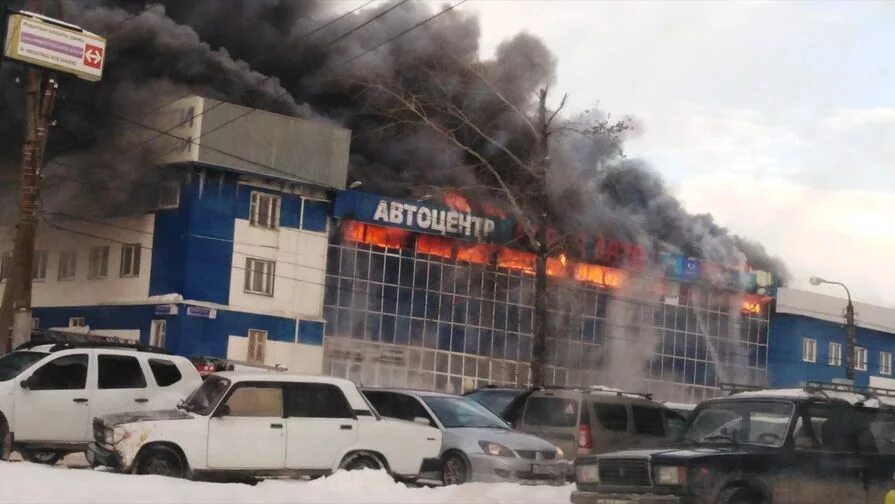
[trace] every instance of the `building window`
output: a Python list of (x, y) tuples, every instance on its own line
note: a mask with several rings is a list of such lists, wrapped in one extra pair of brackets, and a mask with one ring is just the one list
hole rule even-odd
[(166, 340), (166, 320), (161, 319), (152, 321), (149, 345), (155, 347), (164, 348)]
[(72, 280), (76, 277), (77, 261), (77, 251), (61, 251), (59, 257), (58, 280)]
[(829, 353), (828, 364), (831, 366), (842, 366), (842, 345), (839, 343), (829, 343)]
[(808, 338), (803, 338), (803, 361), (812, 363), (816, 362), (816, 340)]
[(127, 244), (122, 246), (120, 276), (123, 277), (136, 277), (140, 275), (141, 245), (139, 244)]
[(10, 253), (4, 253), (0, 259), (0, 282), (6, 281), (9, 277), (11, 271), (12, 265), (12, 258)]
[(278, 227), (280, 208), (280, 199), (278, 196), (255, 191), (251, 192), (250, 219), (250, 224), (254, 226), (263, 227), (273, 229)]
[(158, 195), (157, 209), (163, 209), (176, 208), (179, 206), (180, 190), (180, 184), (177, 182), (170, 182), (162, 184), (159, 188)]
[(892, 353), (890, 352), (880, 351), (880, 374), (887, 375), (892, 375)]
[(249, 293), (260, 294), (269, 296), (273, 296), (274, 288), (275, 266), (275, 262), (251, 258), (246, 259), (245, 281), (244, 290)]
[(48, 254), (46, 250), (34, 251), (32, 267), (32, 280), (45, 280), (48, 260)]
[(248, 339), (247, 360), (250, 362), (263, 363), (265, 360), (265, 351), (268, 333), (265, 331), (249, 329), (248, 334)]
[(83, 317), (73, 317), (69, 318), (69, 327), (86, 327), (86, 319)]
[(859, 347), (855, 346), (855, 352), (854, 365), (856, 370), (862, 371), (866, 371), (868, 363), (867, 358), (867, 349), (863, 347)]
[(93, 279), (107, 278), (108, 272), (109, 246), (100, 246), (98, 247), (93, 247), (90, 252), (90, 256), (88, 278)]

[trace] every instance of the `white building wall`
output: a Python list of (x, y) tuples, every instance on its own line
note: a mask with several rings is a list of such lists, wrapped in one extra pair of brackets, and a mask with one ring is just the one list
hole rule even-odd
[[(779, 288), (777, 291), (776, 310), (779, 313), (795, 314), (827, 321), (840, 323), (844, 322), (844, 316), (847, 300), (843, 298), (829, 296), (810, 291), (787, 288)], [(858, 302), (854, 302), (856, 326), (864, 328), (891, 333), (895, 332), (895, 309), (887, 308)]]
[[(37, 236), (35, 249), (47, 251), (46, 279), (33, 281), (32, 305), (36, 307), (47, 307), (126, 303), (144, 301), (148, 298), (152, 256), (152, 246), (155, 215), (149, 214), (143, 216), (86, 221), (73, 220), (56, 222), (56, 227), (42, 223)], [(122, 245), (139, 243), (141, 247), (140, 272), (138, 277), (120, 277)], [(105, 279), (87, 279), (91, 247), (109, 246), (108, 273)], [(71, 280), (59, 280), (59, 269), (60, 253), (63, 249), (77, 251), (77, 262), (75, 278)], [(0, 247), (5, 252), (11, 251), (14, 232), (4, 232), (1, 236), (6, 238)]]
[[(247, 220), (238, 219), (235, 223), (230, 295), (230, 306), (235, 310), (262, 313), (293, 318), (321, 318), (324, 288), (327, 241), (325, 233), (302, 231), (290, 228), (268, 229), (251, 226)], [(272, 297), (244, 292), (247, 257), (276, 261), (274, 293)]]
[[(265, 348), (265, 359), (263, 364), (273, 366), (277, 365), (286, 367), (289, 372), (307, 374), (322, 374), (323, 350), (322, 346), (267, 340)], [(231, 335), (228, 340), (227, 359), (247, 361), (248, 337)]]

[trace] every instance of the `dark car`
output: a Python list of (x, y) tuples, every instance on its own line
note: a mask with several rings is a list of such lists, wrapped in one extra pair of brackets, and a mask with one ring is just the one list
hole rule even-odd
[(670, 448), (618, 452), (579, 458), (576, 462), (576, 490), (570, 499), (575, 504), (629, 503), (693, 503), (732, 504), (785, 503), (882, 503), (891, 484), (895, 459), (895, 391), (812, 383), (804, 389), (753, 391), (705, 401), (696, 408), (677, 443)]

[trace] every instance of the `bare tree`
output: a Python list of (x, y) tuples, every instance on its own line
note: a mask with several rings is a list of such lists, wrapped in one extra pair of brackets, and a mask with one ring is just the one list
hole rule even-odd
[[(548, 107), (549, 88), (545, 86), (537, 91), (535, 103), (523, 104), (514, 103), (492, 84), (481, 69), (448, 54), (448, 64), (452, 63), (488, 96), (487, 103), (495, 105), (487, 114), (477, 113), (473, 105), (457, 100), (440, 79), (437, 72), (429, 72), (424, 80), (426, 86), (420, 87), (418, 74), (413, 80), (414, 86), (406, 85), (398, 79), (360, 78), (352, 82), (376, 91), (381, 100), (369, 106), (368, 113), (381, 116), (386, 120), (385, 128), (422, 127), (432, 131), (463, 153), (469, 165), (483, 171), (482, 186), (506, 201), (512, 215), (524, 232), (525, 247), (535, 252), (533, 342), (531, 368), (533, 385), (547, 385), (545, 373), (549, 324), (547, 258), (562, 251), (565, 241), (563, 237), (548, 243), (548, 226), (553, 222), (549, 189), (552, 164), (550, 154), (551, 137), (556, 133), (608, 138), (618, 143), (621, 134), (630, 127), (626, 122), (599, 121), (582, 124), (567, 122), (558, 127), (557, 118), (566, 105), (568, 95), (563, 96), (558, 106), (552, 110)], [(488, 119), (504, 112), (514, 115), (519, 128), (512, 133), (517, 137), (514, 142), (507, 142), (505, 127)]]

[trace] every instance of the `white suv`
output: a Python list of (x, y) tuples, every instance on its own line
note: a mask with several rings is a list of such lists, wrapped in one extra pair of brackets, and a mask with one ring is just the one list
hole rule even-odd
[(188, 359), (135, 345), (54, 343), (42, 345), (32, 345), (3, 356), (0, 360), (0, 455), (5, 455), (6, 439), (10, 439), (12, 449), (19, 451), (26, 460), (51, 464), (67, 453), (85, 451), (92, 438), (92, 418), (108, 414), (131, 411), (144, 411), (174, 407), (202, 382), (198, 372)]
[(91, 444), (87, 459), (95, 466), (106, 466), (120, 471), (181, 477), (229, 480), (269, 476), (317, 476), (329, 474), (338, 469), (384, 469), (397, 479), (416, 479), (420, 473), (438, 469), (442, 437), (440, 430), (418, 423), (380, 418), (351, 381), (336, 378), (279, 373), (242, 373), (224, 372), (212, 375), (176, 410), (152, 412), (141, 415), (112, 415), (94, 420), (95, 443)]

